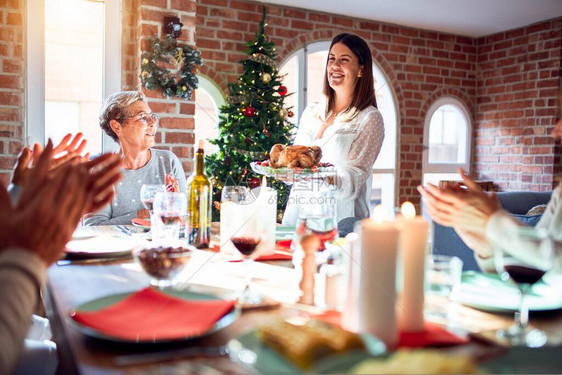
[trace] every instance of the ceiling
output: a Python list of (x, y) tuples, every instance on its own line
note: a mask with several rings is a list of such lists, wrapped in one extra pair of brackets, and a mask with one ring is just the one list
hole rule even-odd
[(283, 5), (372, 20), (473, 37), (479, 37), (528, 25), (540, 21), (562, 16), (562, 0), (346, 0), (258, 0), (264, 3)]

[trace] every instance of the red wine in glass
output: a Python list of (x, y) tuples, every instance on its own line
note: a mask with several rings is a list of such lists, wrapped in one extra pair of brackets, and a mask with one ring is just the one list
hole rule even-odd
[(173, 225), (180, 222), (181, 220), (181, 216), (176, 214), (177, 215), (171, 214), (161, 214), (160, 217), (164, 225), (167, 226)]
[(145, 199), (141, 201), (143, 205), (149, 212), (153, 212), (153, 199)]
[(505, 270), (514, 281), (518, 284), (524, 284), (533, 285), (541, 279), (545, 273), (545, 271), (534, 268), (528, 266), (518, 265), (504, 265)]
[(250, 237), (243, 236), (239, 237), (234, 237), (230, 239), (234, 245), (240, 253), (247, 257), (251, 255), (255, 251), (261, 240), (259, 237)]

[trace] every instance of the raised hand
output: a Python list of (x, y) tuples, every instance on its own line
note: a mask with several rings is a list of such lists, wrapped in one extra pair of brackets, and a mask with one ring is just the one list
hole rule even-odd
[[(82, 133), (77, 133), (74, 137), (69, 133), (62, 139), (60, 143), (53, 147), (52, 154), (49, 166), (50, 170), (53, 170), (68, 162), (81, 161), (87, 161), (89, 158), (89, 154), (82, 156), (86, 146), (87, 142), (83, 137)], [(18, 158), (14, 171), (12, 179), (12, 183), (22, 186), (26, 183), (29, 172), (37, 163), (40, 157), (44, 151), (42, 146), (36, 143), (31, 150), (28, 146), (23, 148)]]
[(179, 184), (177, 178), (176, 178), (169, 173), (167, 173), (165, 177), (165, 182), (166, 190), (170, 192), (179, 192)]

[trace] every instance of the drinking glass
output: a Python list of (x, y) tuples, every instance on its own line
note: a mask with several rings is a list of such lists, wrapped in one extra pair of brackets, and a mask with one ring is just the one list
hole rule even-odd
[(523, 227), (518, 230), (519, 241), (515, 246), (505, 247), (500, 244), (494, 244), (494, 261), (496, 270), (504, 281), (510, 280), (516, 284), (520, 292), (520, 301), (519, 310), (515, 313), (514, 324), (507, 329), (498, 330), (496, 334), (498, 338), (506, 340), (512, 345), (534, 347), (540, 347), (546, 344), (547, 336), (542, 330), (529, 328), (529, 309), (525, 298), (531, 286), (542, 279), (543, 275), (551, 268), (554, 261), (554, 254), (553, 243), (546, 229), (542, 228)]
[[(306, 194), (302, 194), (299, 198), (299, 211), (296, 226), (295, 236), (293, 242), (293, 256), (292, 261), (296, 271), (296, 279), (298, 282), (297, 294), (299, 295), (298, 301), (308, 301), (305, 303), (312, 303), (312, 298), (309, 294), (309, 289), (314, 290), (319, 289), (314, 285), (310, 286), (304, 290), (303, 283), (307, 277), (304, 263), (305, 251), (304, 247), (312, 244), (311, 240), (311, 236), (317, 239), (318, 248), (315, 254), (314, 259), (316, 265), (316, 269), (327, 261), (330, 252), (326, 250), (326, 243), (334, 240), (338, 236), (336, 213), (336, 199), (332, 190), (324, 190), (322, 191), (311, 191)], [(315, 293), (314, 298), (314, 304), (319, 305), (323, 304), (323, 298), (319, 293)], [(303, 246), (304, 241), (308, 244)]]
[(226, 254), (233, 254), (235, 249), (230, 239), (243, 222), (245, 221), (240, 219), (243, 214), (243, 210), (241, 207), (248, 191), (247, 187), (241, 186), (224, 186), (221, 193), (220, 226), (220, 252)]
[(179, 238), (181, 223), (185, 222), (186, 210), (186, 197), (183, 193), (165, 192), (159, 192), (154, 196), (153, 207), (154, 211), (153, 232), (152, 238), (154, 243), (158, 244), (171, 246), (176, 244)]
[(428, 292), (438, 297), (438, 304), (432, 308), (429, 314), (441, 318), (447, 318), (451, 310), (451, 295), (457, 292), (461, 285), (461, 281), (463, 262), (459, 257), (436, 254), (432, 254), (427, 256), (426, 267), (426, 284)]
[(251, 288), (252, 276), (251, 271), (253, 260), (253, 258), (257, 256), (257, 250), (259, 243), (265, 240), (265, 232), (257, 229), (257, 226), (253, 225), (243, 225), (235, 231), (230, 240), (238, 251), (241, 253), (244, 258), (245, 275), (246, 277), (245, 287), (243, 292), (239, 299), (239, 303), (247, 305), (257, 305), (261, 303), (262, 298), (260, 294), (256, 292)]
[(140, 199), (145, 208), (150, 212), (151, 228), (153, 228), (155, 224), (153, 218), (153, 204), (155, 195), (159, 192), (165, 192), (166, 190), (165, 185), (161, 184), (162, 185), (152, 184), (145, 184), (141, 186), (140, 195)]
[(247, 187), (243, 186), (223, 186), (221, 194), (221, 203), (228, 202), (240, 203), (245, 199), (247, 192)]

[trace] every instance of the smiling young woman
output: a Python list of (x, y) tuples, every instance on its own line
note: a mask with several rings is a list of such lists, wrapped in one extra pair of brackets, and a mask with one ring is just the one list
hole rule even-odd
[[(372, 168), (381, 148), (384, 137), (383, 119), (376, 106), (372, 68), (371, 52), (366, 42), (356, 35), (344, 33), (336, 36), (331, 43), (326, 64), (323, 88), (323, 98), (307, 107), (302, 115), (294, 145), (319, 146), (322, 150), (322, 162), (334, 164), (337, 176), (330, 182), (335, 185), (337, 205), (337, 221), (347, 217), (365, 218), (370, 216), (370, 199), (372, 184)], [(282, 222), (287, 225), (295, 225), (298, 213), (298, 205), (291, 202), (303, 202), (299, 197), (300, 192), (311, 189), (294, 184)]]

